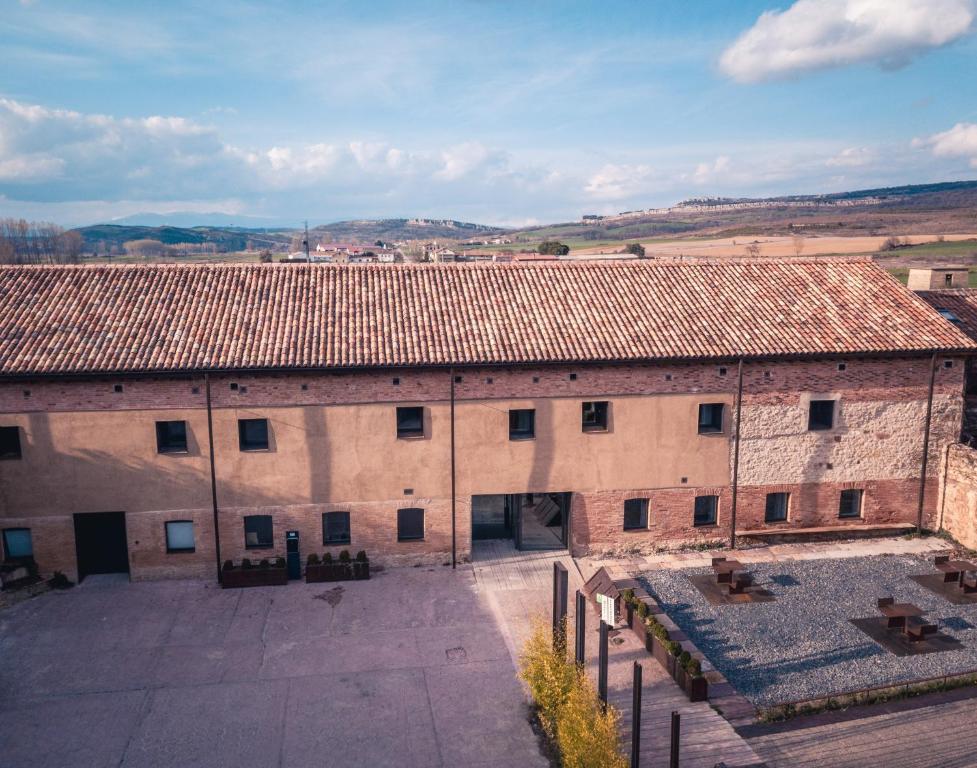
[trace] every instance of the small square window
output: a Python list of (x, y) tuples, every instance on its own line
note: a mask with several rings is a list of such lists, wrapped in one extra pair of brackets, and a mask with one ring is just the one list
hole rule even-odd
[(945, 360), (944, 363), (944, 367), (950, 370), (953, 366), (953, 361), (951, 360)]
[(115, 393), (119, 393), (123, 392), (123, 385), (119, 384), (115, 384), (113, 388)]
[(808, 429), (814, 431), (832, 430), (834, 423), (834, 416), (835, 400), (811, 400), (809, 407), (809, 416)]
[(837, 370), (841, 372), (846, 371), (847, 367), (846, 363), (839, 363), (837, 367)]
[(167, 553), (187, 553), (195, 551), (195, 546), (193, 525), (193, 521), (167, 521), (165, 525)]
[(786, 521), (788, 517), (789, 499), (789, 493), (783, 492), (771, 493), (766, 495), (765, 514), (764, 520), (768, 523), (773, 522), (781, 522)]
[(269, 447), (268, 432), (268, 424), (267, 419), (241, 419), (238, 421), (239, 429), (239, 446), (241, 451), (254, 451), (267, 450)]
[(30, 528), (8, 528), (3, 530), (3, 541), (4, 559), (8, 561), (26, 560), (33, 557), (32, 535)]
[(513, 409), (509, 411), (509, 440), (518, 440), (533, 439), (535, 436), (535, 409)]
[(322, 516), (323, 534), (323, 544), (328, 545), (339, 545), (351, 543), (350, 523), (350, 513), (347, 511), (324, 512)]
[(397, 438), (403, 438), (424, 437), (424, 411), (423, 407), (397, 407), (396, 411), (397, 427)]
[(16, 426), (2, 426), (0, 429), (0, 459), (7, 460), (22, 459), (20, 435), (20, 428)]
[(577, 380), (577, 375), (576, 373), (573, 373), (569, 374), (569, 378), (572, 382), (573, 381)]
[(268, 515), (253, 515), (244, 517), (245, 537), (245, 545), (247, 549), (270, 548), (273, 546), (273, 525), (272, 516)]
[(463, 377), (459, 375), (458, 375), (454, 377), (454, 381), (457, 385), (463, 382)]
[(847, 490), (843, 490), (840, 495), (839, 518), (857, 518), (862, 516), (862, 509), (863, 491), (859, 489), (851, 489)]
[(647, 529), (648, 525), (648, 513), (649, 499), (627, 499), (624, 504), (624, 519), (623, 524), (624, 530), (634, 530)]
[(233, 391), (237, 391), (239, 387), (240, 386), (236, 383), (230, 383), (229, 388)]
[(407, 508), (398, 510), (397, 529), (399, 542), (410, 541), (418, 541), (424, 539), (424, 510), (419, 508)]
[(156, 421), (156, 429), (157, 449), (158, 453), (184, 453), (188, 451), (186, 421)]
[(400, 382), (400, 381), (399, 377), (396, 377), (392, 379), (392, 384), (395, 386), (399, 386)]
[(725, 367), (720, 367), (718, 371), (718, 375), (721, 377), (725, 377), (727, 374), (727, 368)]
[(707, 526), (716, 524), (718, 516), (718, 503), (719, 497), (715, 495), (707, 495), (695, 497), (694, 514), (694, 526)]
[(606, 431), (608, 428), (608, 417), (609, 403), (606, 401), (598, 401), (594, 402), (584, 402), (582, 405), (582, 427), (583, 431)]
[(704, 434), (721, 433), (723, 430), (724, 404), (720, 403), (707, 403), (699, 405), (698, 426), (698, 434)]

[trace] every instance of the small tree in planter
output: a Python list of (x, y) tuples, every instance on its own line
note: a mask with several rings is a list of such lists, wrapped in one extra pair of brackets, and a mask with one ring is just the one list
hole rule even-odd
[(222, 569), (221, 584), (223, 588), (236, 588), (256, 586), (281, 586), (287, 584), (288, 578), (284, 558), (277, 558), (273, 566), (268, 559), (262, 559), (256, 568), (248, 558), (244, 558), (240, 567), (235, 567), (232, 561), (225, 561)]
[(325, 552), (320, 563), (317, 556), (313, 562), (313, 555), (308, 557), (306, 570), (306, 582), (311, 583), (357, 579), (369, 579), (369, 562), (365, 552), (361, 550), (353, 561), (348, 550), (344, 550), (339, 553), (338, 563), (333, 560), (331, 553)]

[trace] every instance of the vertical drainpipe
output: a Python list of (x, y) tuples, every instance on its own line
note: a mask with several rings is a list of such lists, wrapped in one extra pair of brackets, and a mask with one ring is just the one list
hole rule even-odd
[(217, 575), (217, 583), (222, 583), (222, 568), (220, 544), (218, 504), (217, 496), (214, 441), (214, 436), (212, 414), (211, 390), (209, 374), (204, 373), (205, 384), (208, 432), (210, 468), (212, 499), (213, 521)]
[(455, 378), (453, 366), (449, 369), (450, 381), (450, 461), (451, 509), (451, 537), (452, 555), (451, 559), (452, 569), (456, 569), (456, 462), (455, 439)]
[(741, 409), (743, 385), (743, 361), (741, 357), (738, 363), (738, 374), (736, 404), (736, 428), (734, 440), (734, 451), (732, 485), (731, 518), (731, 525), (730, 548), (736, 549), (736, 526), (739, 458), (741, 422)]
[(918, 498), (918, 504), (916, 528), (917, 533), (921, 532), (925, 494), (925, 487), (928, 458), (930, 431), (937, 356), (935, 351), (931, 357), (931, 361), (927, 407), (925, 421), (920, 483)]

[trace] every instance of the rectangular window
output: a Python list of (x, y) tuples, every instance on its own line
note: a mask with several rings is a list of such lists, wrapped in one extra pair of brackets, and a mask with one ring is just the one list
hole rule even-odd
[(724, 403), (705, 403), (699, 405), (698, 428), (698, 434), (704, 434), (719, 433), (723, 432)]
[(719, 497), (715, 495), (707, 495), (695, 497), (694, 516), (694, 526), (701, 526), (716, 525), (718, 514), (718, 503)]
[(187, 453), (187, 433), (185, 421), (156, 421), (156, 429), (157, 449), (158, 453)]
[(598, 401), (594, 402), (584, 402), (582, 405), (582, 427), (583, 431), (606, 431), (608, 428), (608, 411), (609, 403), (606, 401)]
[(513, 409), (509, 411), (509, 439), (514, 440), (533, 439), (535, 436), (535, 409)]
[(624, 504), (624, 530), (634, 530), (647, 529), (648, 525), (648, 513), (649, 499), (627, 499)]
[(20, 436), (20, 428), (16, 426), (2, 426), (0, 429), (0, 459), (22, 459)]
[(424, 437), (424, 411), (423, 407), (397, 407), (396, 411), (397, 423), (397, 438)]
[(167, 553), (187, 553), (195, 551), (194, 533), (192, 521), (167, 521), (165, 525)]
[(253, 515), (244, 517), (246, 545), (246, 549), (265, 548), (269, 548), (273, 546), (273, 529), (272, 516), (268, 515)]
[(859, 489), (848, 489), (841, 492), (840, 497), (839, 518), (859, 518), (862, 514), (862, 509), (863, 491)]
[(267, 450), (269, 446), (268, 437), (268, 424), (266, 419), (239, 419), (238, 423), (239, 427), (239, 445), (241, 451), (250, 451)]
[(398, 510), (397, 530), (398, 532), (398, 541), (402, 542), (407, 541), (416, 541), (424, 539), (424, 510), (419, 508), (407, 508)]
[(6, 560), (18, 560), (33, 558), (33, 551), (31, 530), (28, 528), (8, 528), (3, 530), (3, 542), (4, 556)]
[(327, 545), (351, 544), (350, 523), (350, 517), (349, 512), (344, 511), (324, 512), (322, 516), (323, 534), (323, 543)]
[(809, 408), (809, 416), (808, 429), (813, 431), (822, 430), (829, 430), (833, 428), (835, 400), (811, 400)]
[(765, 518), (765, 522), (777, 522), (786, 521), (788, 516), (789, 498), (789, 493), (783, 492), (771, 493), (766, 495)]

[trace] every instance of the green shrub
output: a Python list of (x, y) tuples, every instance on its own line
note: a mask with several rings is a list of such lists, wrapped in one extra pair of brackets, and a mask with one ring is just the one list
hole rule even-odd
[(331, 565), (333, 561), (332, 556), (330, 552), (325, 552), (322, 558), (322, 563), (325, 565)]
[(650, 609), (647, 603), (639, 602), (636, 609), (637, 614), (643, 619), (649, 618), (650, 614)]
[(349, 551), (344, 548), (339, 554), (339, 563), (349, 563), (351, 559)]
[(366, 554), (365, 550), (361, 550), (356, 553), (355, 560), (362, 563), (368, 562), (367, 554)]
[(268, 568), (270, 567), (270, 563), (268, 559), (261, 559), (259, 562), (258, 567), (264, 569)]
[(691, 658), (686, 666), (686, 671), (693, 677), (697, 678), (702, 676), (701, 663), (699, 659)]
[(636, 605), (637, 603), (633, 589), (628, 588), (620, 591), (622, 602), (626, 605)]
[(665, 647), (669, 654), (673, 656), (677, 657), (681, 654), (682, 650), (681, 645), (678, 641), (669, 640), (664, 642)]
[(278, 557), (275, 561), (275, 568), (282, 568), (286, 567), (286, 561), (284, 557)]
[(232, 560), (228, 560), (224, 561), (223, 568), (223, 570), (228, 571), (232, 570), (234, 566)]
[(315, 553), (310, 553), (307, 558), (307, 566), (313, 566), (318, 565), (320, 561), (319, 556)]
[(688, 665), (691, 659), (691, 654), (687, 651), (683, 650), (678, 656), (678, 660), (683, 669), (688, 669)]
[(248, 558), (243, 558), (241, 564), (242, 569), (248, 569), (252, 568), (252, 563), (250, 559)]

